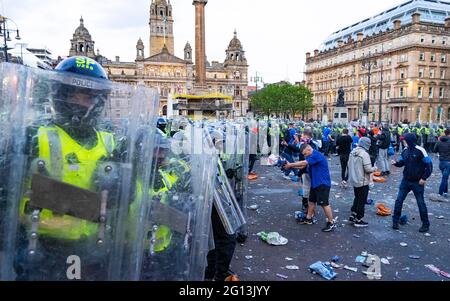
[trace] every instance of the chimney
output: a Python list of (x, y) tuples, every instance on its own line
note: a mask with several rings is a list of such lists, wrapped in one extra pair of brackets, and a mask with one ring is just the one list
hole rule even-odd
[(319, 54), (319, 50), (315, 49), (317, 50), (314, 50), (314, 56), (318, 56)]
[(360, 33), (357, 33), (357, 40), (358, 42), (362, 42), (364, 37), (364, 34), (362, 32), (358, 32)]
[(400, 20), (396, 20), (392, 23), (394, 23), (394, 30), (397, 30), (401, 28), (401, 22)]
[(414, 12), (416, 13), (412, 14), (412, 22), (413, 24), (417, 24), (420, 23), (420, 18), (421, 14), (418, 12)]
[(450, 27), (450, 17), (447, 17), (445, 20), (445, 28), (449, 29)]
[(306, 55), (306, 59), (309, 59), (311, 57), (311, 53), (309, 52), (307, 52)]
[(120, 62), (120, 56), (116, 56), (115, 58), (115, 62), (118, 63)]

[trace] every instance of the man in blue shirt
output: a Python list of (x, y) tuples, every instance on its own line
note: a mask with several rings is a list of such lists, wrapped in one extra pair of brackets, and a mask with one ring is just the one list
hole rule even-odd
[(326, 126), (323, 130), (323, 136), (322, 140), (323, 144), (322, 151), (327, 158), (328, 158), (331, 145), (331, 142), (333, 142), (333, 138), (331, 136), (332, 131), (331, 130), (329, 126)]
[(285, 164), (285, 168), (294, 168), (303, 169), (307, 168), (308, 173), (311, 179), (311, 189), (308, 206), (308, 213), (306, 218), (301, 223), (310, 225), (314, 223), (312, 219), (317, 205), (322, 207), (327, 218), (327, 225), (321, 230), (324, 232), (330, 232), (334, 230), (336, 226), (333, 220), (333, 216), (331, 207), (329, 204), (329, 198), (331, 187), (331, 179), (328, 164), (328, 160), (319, 152), (315, 150), (308, 144), (303, 144), (300, 151), (306, 160), (298, 162)]
[(413, 191), (416, 199), (420, 214), (422, 225), (419, 232), (424, 233), (429, 231), (430, 223), (428, 217), (428, 213), (424, 198), (424, 193), (426, 182), (432, 173), (433, 169), (432, 162), (424, 148), (417, 145), (417, 138), (415, 134), (408, 133), (404, 137), (407, 144), (407, 148), (405, 148), (398, 162), (392, 160), (392, 164), (397, 167), (405, 167), (396, 202), (393, 218), (393, 229), (398, 230), (399, 228), (399, 222), (404, 201), (410, 191)]

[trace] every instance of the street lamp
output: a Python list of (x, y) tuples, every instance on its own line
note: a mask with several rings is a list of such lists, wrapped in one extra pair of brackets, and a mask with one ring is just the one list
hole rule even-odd
[[(370, 102), (371, 83), (372, 71), (373, 68), (378, 66), (378, 59), (384, 55), (384, 49), (380, 53), (373, 54), (372, 56), (370, 52), (366, 59), (363, 60), (362, 65), (363, 68), (368, 70), (367, 96), (367, 98), (363, 105), (363, 123), (367, 124), (367, 120), (369, 112)], [(381, 125), (382, 119), (382, 109), (383, 87), (383, 63), (381, 60), (379, 64), (381, 74), (380, 81), (380, 89), (379, 112), (379, 119), (378, 121)]]
[[(16, 23), (13, 20), (6, 17), (0, 15), (0, 37), (3, 36), (4, 38), (4, 49), (5, 61), (7, 62), (9, 61), (8, 54), (8, 49), (7, 42), (13, 41), (11, 40), (10, 34), (11, 32), (16, 33), (16, 35), (15, 39), (17, 40), (21, 40), (18, 27)], [(16, 29), (9, 29), (7, 25), (7, 21), (11, 22), (15, 25)]]
[(251, 81), (256, 83), (256, 93), (258, 93), (258, 83), (261, 82), (261, 83), (263, 82), (263, 78), (259, 76), (258, 77), (258, 73), (257, 71), (255, 77), (251, 77), (250, 79)]

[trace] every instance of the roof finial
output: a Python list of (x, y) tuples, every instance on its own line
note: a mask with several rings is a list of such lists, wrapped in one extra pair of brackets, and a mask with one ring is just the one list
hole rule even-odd
[(82, 16), (81, 15), (80, 21), (80, 25), (83, 26), (84, 26), (84, 20)]
[(237, 31), (235, 27), (234, 34), (234, 38), (237, 38)]

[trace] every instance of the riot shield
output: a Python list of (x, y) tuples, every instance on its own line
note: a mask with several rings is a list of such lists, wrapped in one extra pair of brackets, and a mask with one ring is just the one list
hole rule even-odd
[(235, 191), (231, 185), (221, 161), (218, 161), (218, 174), (216, 178), (215, 184), (214, 199), (214, 205), (219, 215), (225, 229), (228, 234), (235, 234), (238, 229), (246, 222), (239, 203), (235, 195)]
[(218, 167), (218, 174), (216, 180), (216, 189), (214, 193), (214, 205), (226, 231), (230, 235), (235, 234), (238, 229), (246, 222), (242, 209), (242, 190), (240, 185), (242, 182), (244, 149), (245, 141), (245, 132), (242, 128), (238, 128), (237, 124), (230, 122), (226, 123), (216, 123), (210, 124), (212, 131), (212, 136), (214, 139), (216, 149), (220, 154), (220, 161)]
[(205, 129), (189, 125), (184, 130), (184, 135), (179, 135), (178, 139), (170, 141), (170, 147), (165, 146), (158, 143), (151, 175), (151, 185), (147, 191), (150, 197), (149, 208), (144, 218), (145, 222), (142, 226), (140, 239), (144, 242), (143, 255), (143, 264), (140, 279), (146, 281), (173, 281), (202, 280), (204, 274), (210, 234), (211, 213), (215, 179), (217, 167), (217, 156), (208, 133)]
[[(130, 230), (137, 228), (140, 220), (130, 220), (128, 214), (131, 205), (136, 202), (136, 180), (147, 178), (151, 169), (154, 131), (156, 123), (155, 113), (159, 100), (155, 91), (142, 87), (134, 87), (69, 73), (39, 70), (11, 64), (0, 64), (0, 98), (2, 102), (0, 109), (2, 138), (6, 143), (1, 146), (2, 200), (5, 204), (2, 211), (5, 222), (0, 230), (3, 236), (0, 280), (110, 280), (133, 279), (141, 262), (136, 241), (129, 239)], [(116, 103), (131, 104), (121, 117), (117, 115)], [(142, 183), (143, 188), (150, 186), (148, 181)], [(136, 160), (139, 151), (141, 162)]]

